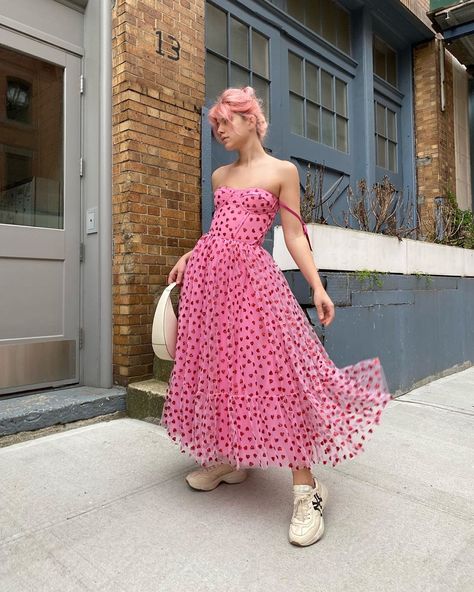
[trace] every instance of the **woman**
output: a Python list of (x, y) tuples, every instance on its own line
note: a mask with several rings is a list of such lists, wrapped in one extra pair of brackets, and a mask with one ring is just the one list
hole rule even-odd
[(182, 256), (170, 272), (168, 282), (175, 281), (181, 285), (176, 356), (161, 422), (173, 440), (203, 466), (185, 478), (193, 489), (212, 490), (221, 482), (239, 483), (246, 479), (248, 468), (287, 467), (292, 470), (294, 501), (289, 533), (290, 542), (301, 547), (315, 543), (324, 533), (323, 511), (328, 496), (326, 486), (312, 474), (311, 465), (317, 462), (337, 464), (363, 451), (363, 443), (390, 398), (384, 374), (378, 358), (370, 359), (340, 369), (331, 361), (273, 259), (261, 245), (280, 206), (285, 242), (294, 260), (312, 288), (320, 322), (327, 327), (334, 319), (334, 305), (323, 287), (314, 262), (304, 224), (300, 217), (300, 189), (298, 171), (293, 163), (275, 158), (266, 153), (262, 144), (267, 128), (260, 101), (251, 87), (225, 89), (208, 114), (215, 138), (227, 149), (239, 153), (234, 163), (217, 168), (212, 175), (215, 209), (210, 231), (201, 237), (192, 251)]

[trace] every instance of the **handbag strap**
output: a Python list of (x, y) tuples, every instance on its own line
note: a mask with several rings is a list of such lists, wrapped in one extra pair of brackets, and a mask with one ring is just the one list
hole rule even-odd
[(280, 206), (283, 207), (289, 211), (295, 216), (299, 219), (302, 225), (304, 234), (305, 234), (307, 240), (311, 251), (313, 250), (311, 244), (309, 237), (308, 230), (307, 232), (307, 227), (300, 215), (288, 206), (280, 202)]

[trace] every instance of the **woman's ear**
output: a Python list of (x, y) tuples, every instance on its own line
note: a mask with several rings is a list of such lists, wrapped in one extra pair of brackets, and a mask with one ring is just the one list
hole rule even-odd
[(247, 116), (247, 120), (250, 125), (249, 126), (250, 129), (254, 128), (255, 130), (256, 128), (257, 123), (256, 116), (253, 114), (251, 114)]

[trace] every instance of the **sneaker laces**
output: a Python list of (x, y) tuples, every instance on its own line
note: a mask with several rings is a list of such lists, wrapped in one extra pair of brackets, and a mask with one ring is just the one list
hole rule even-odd
[(311, 511), (311, 501), (313, 494), (313, 492), (300, 495), (302, 494), (295, 494), (293, 517), (293, 522), (304, 523), (310, 517)]
[(295, 523), (304, 523), (310, 516), (313, 509), (322, 515), (323, 511), (322, 503), (323, 501), (315, 486), (311, 492), (300, 493), (302, 492), (295, 493), (293, 519)]

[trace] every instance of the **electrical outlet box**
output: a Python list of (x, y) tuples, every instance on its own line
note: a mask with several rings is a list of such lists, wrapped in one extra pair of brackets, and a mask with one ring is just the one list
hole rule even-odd
[(86, 233), (88, 234), (97, 233), (98, 219), (98, 208), (94, 207), (87, 210), (86, 223)]

